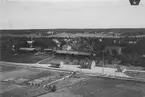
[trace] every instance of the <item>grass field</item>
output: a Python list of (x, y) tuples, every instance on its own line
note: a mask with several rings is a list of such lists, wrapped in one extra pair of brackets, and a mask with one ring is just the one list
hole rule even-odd
[(33, 54), (21, 54), (13, 56), (10, 58), (6, 58), (0, 61), (14, 62), (21, 63), (37, 63), (37, 62), (46, 58), (49, 58), (50, 56), (49, 52), (47, 55), (47, 53), (45, 54), (39, 55), (37, 56)]
[(65, 63), (63, 64), (72, 65), (78, 65), (78, 62), (75, 62), (81, 59), (85, 59), (85, 57), (77, 56), (66, 56), (60, 55), (62, 56), (58, 55), (60, 56), (56, 55), (54, 57), (49, 59), (49, 58), (44, 60), (39, 63), (42, 64), (50, 64), (53, 60), (53, 62), (56, 61), (62, 61)]
[[(0, 71), (0, 87), (1, 85), (0, 92), (0, 97), (12, 97), (10, 96), (15, 97), (30, 97), (41, 94), (41, 93), (48, 92), (48, 91), (43, 88), (43, 86), (38, 88), (38, 87), (26, 85), (23, 83), (19, 85), (20, 84), (18, 84), (14, 82), (18, 80), (17, 79), (23, 78), (24, 79), (29, 79), (27, 80), (28, 82), (33, 80), (43, 78), (41, 77), (51, 76), (55, 76), (56, 78), (52, 80), (56, 80), (68, 74), (69, 73), (60, 72), (45, 70), (37, 69), (31, 68), (31, 69), (29, 68), (15, 67), (7, 65), (0, 65), (0, 68), (3, 68), (3, 71)], [(9, 79), (10, 78), (14, 78), (11, 80), (13, 80), (12, 82), (8, 81), (4, 81), (5, 79)], [(51, 79), (50, 82), (52, 81)], [(49, 83), (48, 81), (47, 83)]]
[(119, 80), (105, 79), (100, 79), (95, 77), (91, 77), (87, 79), (87, 80), (77, 83), (65, 88), (59, 90), (54, 93), (49, 93), (38, 97), (145, 97), (145, 84), (138, 83), (134, 82), (123, 81)]
[(3, 72), (7, 72), (12, 71), (18, 68), (15, 67), (13, 66), (2, 65), (1, 67), (0, 65), (0, 71)]
[(69, 61), (67, 59), (59, 57), (54, 57), (50, 59), (49, 58), (44, 60), (39, 63), (40, 64), (49, 64), (53, 61), (63, 61), (64, 62)]
[(91, 78), (85, 82), (81, 83), (83, 84), (77, 85), (73, 85), (69, 90), (75, 94), (83, 95), (83, 97), (141, 97), (145, 96), (145, 85), (143, 84), (136, 83), (134, 82), (130, 82), (118, 80), (104, 79), (106, 80), (102, 79), (97, 79), (93, 77), (94, 78)]
[(18, 87), (9, 83), (1, 82), (4, 80), (10, 78), (16, 78), (28, 75), (31, 75), (39, 73), (41, 71), (32, 70), (18, 67), (14, 66), (4, 65), (0, 65), (0, 67), (2, 70), (0, 72), (0, 83), (1, 89), (0, 87), (1, 92), (4, 91), (2, 92), (7, 91), (14, 89), (14, 88), (18, 88)]
[[(27, 69), (20, 68), (18, 69), (17, 67), (16, 69), (12, 71), (6, 71), (8, 72), (4, 71), (6, 72), (0, 72), (1, 79), (0, 80), (2, 80), (10, 78), (22, 77), (23, 76), (36, 74), (40, 72), (41, 71)], [(7, 65), (7, 67), (8, 67), (8, 66)]]
[[(123, 81), (115, 79), (106, 79), (94, 77), (85, 76), (86, 80), (82, 81), (79, 81), (79, 79), (84, 76), (80, 75), (81, 77), (77, 78), (77, 76), (73, 78), (70, 78), (57, 84), (55, 84), (59, 87), (64, 87), (62, 88), (61, 88), (55, 92), (48, 93), (44, 95), (38, 96), (41, 97), (145, 97), (145, 84), (136, 82), (127, 81)], [(43, 70), (37, 69), (24, 68), (16, 67), (5, 65), (0, 65), (0, 68), (3, 68), (3, 71), (0, 71), (0, 76), (2, 76), (0, 80), (2, 81), (3, 79), (10, 78), (22, 78), (31, 80), (38, 79), (45, 76), (58, 76), (58, 78), (60, 78), (68, 74), (63, 72), (62, 73), (54, 71)], [(0, 97), (30, 97), (38, 95), (42, 93), (45, 93), (49, 91), (43, 88), (44, 87), (39, 87), (25, 86), (21, 86), (4, 82), (0, 82), (0, 87), (1, 85), (0, 92)]]

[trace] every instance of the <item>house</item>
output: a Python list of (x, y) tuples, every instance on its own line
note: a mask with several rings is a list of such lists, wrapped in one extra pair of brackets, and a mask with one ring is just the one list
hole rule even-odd
[(56, 54), (64, 54), (75, 55), (86, 56), (90, 56), (92, 54), (90, 53), (84, 52), (72, 51), (66, 51), (62, 50), (58, 50), (57, 49)]
[(122, 53), (122, 47), (118, 46), (108, 46), (105, 48), (105, 52), (109, 52), (110, 54), (114, 54), (121, 55)]
[(60, 68), (61, 64), (62, 66), (62, 61), (60, 60), (52, 60), (50, 61), (51, 67), (58, 68)]
[(22, 53), (36, 53), (36, 48), (27, 48), (21, 47), (20, 49), (19, 47), (19, 52)]
[(29, 45), (31, 49), (33, 46), (34, 41), (27, 41), (27, 42)]
[(71, 50), (71, 46), (69, 45), (63, 45), (62, 48), (62, 50), (66, 50), (67, 51)]

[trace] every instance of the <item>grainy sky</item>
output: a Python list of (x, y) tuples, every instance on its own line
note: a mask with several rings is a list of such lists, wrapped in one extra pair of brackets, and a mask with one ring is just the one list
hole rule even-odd
[(145, 0), (141, 0), (140, 5), (138, 6), (131, 6), (129, 2), (129, 0), (8, 0), (4, 4), (4, 0), (3, 1), (1, 0), (0, 9), (0, 29), (7, 29), (11, 28), (18, 29), (33, 29), (38, 28), (36, 29), (43, 28), (145, 28)]

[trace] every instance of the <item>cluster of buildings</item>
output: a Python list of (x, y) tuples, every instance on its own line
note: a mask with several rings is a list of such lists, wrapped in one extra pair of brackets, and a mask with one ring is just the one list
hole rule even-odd
[[(110, 32), (112, 31), (105, 33), (107, 32), (93, 33), (69, 33), (65, 32), (61, 33), (56, 33), (53, 31), (49, 31), (48, 30), (47, 35), (40, 35), (42, 37), (38, 37), (41, 39), (40, 40), (44, 38), (48, 39), (48, 38), (52, 40), (56, 45), (55, 47), (51, 48), (48, 47), (50, 46), (49, 43), (47, 48), (43, 48), (43, 51), (49, 52), (53, 52), (61, 54), (67, 54), (80, 55), (84, 55), (88, 56), (92, 54), (89, 53), (96, 52), (95, 50), (99, 50), (99, 46), (101, 46), (100, 47), (104, 45), (106, 46), (102, 49), (106, 52), (109, 52), (110, 56), (111, 55), (115, 53), (115, 54), (120, 55), (122, 54), (122, 50), (124, 49), (126, 45), (135, 45), (142, 39), (144, 39), (144, 35), (132, 36), (124, 36), (120, 33)], [(20, 46), (19, 51), (24, 52), (36, 52), (41, 50), (36, 49), (38, 48), (33, 46), (34, 42), (36, 42), (37, 38), (31, 34), (29, 39), (26, 41), (29, 46), (27, 47), (21, 47)], [(15, 45), (13, 45), (12, 48), (13, 52), (15, 49)], [(93, 42), (94, 45), (93, 46), (91, 42)], [(81, 47), (81, 44), (83, 49), (79, 48)], [(98, 48), (98, 49), (94, 49), (95, 47)], [(44, 40), (43, 42), (48, 42)], [(39, 35), (38, 31), (36, 34), (38, 34)], [(82, 43), (80, 42), (81, 40), (82, 42)], [(64, 44), (62, 43), (63, 41), (64, 43)], [(35, 37), (35, 40), (33, 40), (34, 39)], [(76, 53), (77, 51), (77, 54)]]

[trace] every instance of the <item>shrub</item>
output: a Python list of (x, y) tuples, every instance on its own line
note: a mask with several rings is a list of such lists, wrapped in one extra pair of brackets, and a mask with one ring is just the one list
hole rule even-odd
[(56, 85), (53, 85), (51, 91), (54, 92), (56, 91)]

